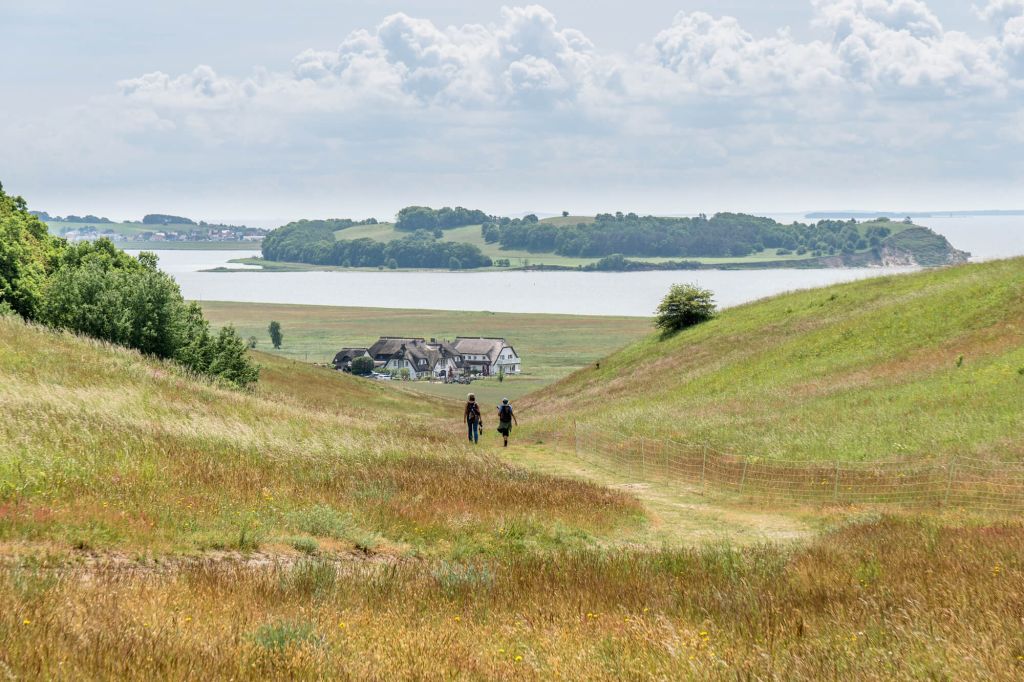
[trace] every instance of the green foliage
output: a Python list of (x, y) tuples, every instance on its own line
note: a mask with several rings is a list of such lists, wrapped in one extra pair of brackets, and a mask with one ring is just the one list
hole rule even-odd
[(185, 217), (163, 214), (148, 214), (143, 217), (142, 223), (146, 225), (196, 225), (194, 221)]
[(436, 228), (445, 229), (469, 225), (481, 224), (491, 218), (482, 211), (468, 209), (461, 207), (445, 207), (436, 210), (428, 207), (416, 206), (410, 206), (399, 210), (394, 228), (401, 231), (432, 230)]
[(38, 310), (47, 277), (64, 242), (50, 236), (46, 225), (35, 216), (28, 213), (25, 201), (20, 197), (13, 197), (6, 194), (0, 184), (0, 300), (20, 315), (28, 319), (34, 319)]
[(388, 269), (389, 269), (393, 270), (398, 268), (398, 266), (397, 262), (395, 258), (389, 258), (386, 264)]
[(268, 327), (268, 332), (271, 338), (272, 344), (275, 349), (280, 349), (283, 339), (283, 335), (280, 323), (277, 321), (271, 321)]
[(374, 360), (369, 356), (364, 355), (356, 358), (351, 362), (351, 372), (356, 375), (369, 375), (374, 369)]
[(941, 266), (949, 263), (948, 256), (952, 247), (946, 238), (926, 228), (920, 227), (910, 227), (886, 239), (884, 243), (889, 247), (912, 253), (918, 263), (923, 266)]
[(248, 348), (253, 349), (257, 348), (258, 340), (254, 335), (250, 335), (247, 340)]
[(258, 366), (251, 362), (248, 357), (245, 343), (233, 326), (229, 325), (222, 328), (212, 340), (210, 352), (210, 362), (204, 373), (227, 381), (238, 386), (247, 386), (257, 381), (259, 371)]
[(447, 268), (452, 258), (457, 258), (464, 268), (489, 267), (491, 262), (476, 245), (441, 241), (432, 226), (386, 243), (368, 238), (337, 240), (331, 228), (318, 224), (323, 221), (301, 221), (274, 230), (263, 240), (262, 253), (266, 260), (307, 263), (317, 265), (341, 265), (347, 267), (390, 267), (392, 262), (396, 268)]
[(713, 318), (716, 310), (711, 291), (689, 284), (675, 284), (659, 305), (656, 317), (656, 325), (666, 336)]
[(449, 260), (448, 266), (450, 270), (457, 270), (462, 269), (462, 264), (460, 260), (456, 257), (452, 256)]
[(569, 257), (603, 257), (615, 255), (653, 257), (744, 257), (768, 248), (790, 251), (817, 249), (824, 253), (865, 250), (890, 234), (890, 228), (869, 223), (822, 220), (815, 224), (793, 223), (785, 226), (772, 219), (743, 214), (720, 213), (711, 217), (675, 218), (620, 213), (598, 214), (593, 222), (561, 226), (529, 220), (530, 216), (520, 220), (501, 218), (495, 224), (481, 227), (486, 239), (496, 228), (500, 245), (507, 249), (523, 249), (534, 252), (552, 252)]
[(183, 341), (185, 305), (177, 285), (172, 278), (157, 269), (155, 255), (145, 252), (136, 259), (121, 251), (108, 240), (104, 239), (94, 242), (85, 242), (67, 247), (61, 254), (56, 270), (47, 282), (39, 318), (48, 325), (71, 330), (164, 358), (172, 357)]

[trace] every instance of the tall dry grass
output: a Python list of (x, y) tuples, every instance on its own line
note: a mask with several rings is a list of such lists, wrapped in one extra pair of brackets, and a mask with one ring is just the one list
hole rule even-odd
[(725, 545), (647, 552), (573, 551), (517, 554), (484, 561), (439, 561), (378, 565), (331, 564), (316, 560), (270, 567), (119, 568), (54, 571), (31, 565), (5, 568), (0, 580), (0, 669), (19, 677), (44, 679), (137, 679), (199, 677), (231, 679), (445, 679), (455, 677), (498, 679), (1019, 679), (1024, 672), (1024, 525), (944, 525), (929, 519), (883, 518), (840, 528), (802, 548), (765, 545), (738, 551)]

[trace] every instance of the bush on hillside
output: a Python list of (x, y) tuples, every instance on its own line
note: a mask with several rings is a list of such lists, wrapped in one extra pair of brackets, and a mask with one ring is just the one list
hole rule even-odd
[(656, 326), (667, 336), (710, 319), (714, 317), (716, 310), (712, 292), (690, 284), (674, 284), (657, 309)]
[(369, 375), (374, 370), (374, 362), (372, 358), (366, 355), (353, 359), (351, 363), (351, 371), (353, 374), (362, 376)]

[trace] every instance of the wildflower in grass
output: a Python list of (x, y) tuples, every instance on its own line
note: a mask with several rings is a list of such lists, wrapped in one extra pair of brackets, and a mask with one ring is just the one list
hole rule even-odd
[(346, 623), (344, 622), (339, 622), (338, 627), (340, 629), (345, 629), (348, 627)]
[(459, 616), (455, 616), (454, 619), (455, 622), (461, 622), (461, 617)]
[(31, 624), (31, 620), (26, 618), (26, 619), (23, 620), (23, 624), (26, 625), (27, 625)]
[(995, 565), (994, 563), (992, 570), (992, 574), (993, 576), (997, 576), (1000, 574), (1001, 570), (1001, 566), (997, 563)]
[(517, 655), (514, 660), (517, 662), (523, 661), (522, 660), (523, 657), (521, 655)]

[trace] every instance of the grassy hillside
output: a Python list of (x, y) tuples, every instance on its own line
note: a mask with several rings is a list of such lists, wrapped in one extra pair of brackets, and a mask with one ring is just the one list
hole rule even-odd
[[(449, 554), (500, 551), (511, 542), (528, 545), (582, 542), (635, 517), (637, 507), (628, 497), (590, 485), (524, 473), (487, 457), (470, 456), (449, 426), (459, 419), (446, 406), (408, 393), (269, 355), (257, 356), (264, 369), (255, 394), (226, 390), (185, 377), (171, 365), (144, 360), (135, 353), (43, 331), (7, 318), (0, 320), (0, 541), (37, 547), (173, 552), (317, 546), (342, 553), (356, 547), (387, 553)], [(514, 540), (506, 531), (517, 527)]]
[[(651, 330), (651, 321), (647, 318), (385, 309), (219, 302), (203, 302), (204, 313), (217, 325), (232, 323), (244, 338), (256, 336), (261, 350), (302, 361), (329, 363), (340, 348), (368, 346), (381, 335), (447, 338), (476, 335), (508, 338), (523, 358), (524, 374), (499, 383), (496, 379), (481, 380), (471, 386), (486, 404), (497, 403), (501, 397), (515, 398), (543, 387), (642, 337)], [(465, 398), (466, 386), (411, 382), (404, 385), (413, 390), (460, 399)], [(281, 351), (273, 351), (266, 330), (270, 320), (281, 321), (285, 335)]]
[[(1024, 526), (955, 512), (935, 517), (880, 516), (833, 510), (823, 535), (794, 544), (731, 545), (726, 530), (744, 519), (770, 524), (771, 510), (670, 502), (676, 516), (658, 518), (624, 490), (596, 485), (566, 452), (535, 442), (496, 455), (464, 446), (447, 404), (266, 354), (256, 355), (265, 368), (255, 392), (226, 391), (124, 350), (0, 318), (0, 629), (0, 671), (13, 679), (723, 679), (1018, 679), (1024, 669), (1024, 639), (1018, 626), (1024, 581)], [(717, 541), (652, 544), (648, 526), (700, 516), (711, 522), (693, 536)], [(1019, 264), (1003, 264), (983, 277), (989, 288), (1020, 299)], [(817, 310), (804, 313), (800, 325), (809, 334), (819, 318), (835, 319), (837, 302), (818, 292)], [(524, 455), (580, 477), (560, 478), (511, 466)], [(979, 326), (974, 316), (950, 314), (945, 321), (966, 331)], [(582, 407), (593, 406), (595, 389), (576, 376)], [(965, 295), (984, 299), (984, 286), (957, 280)], [(900, 280), (889, 287), (897, 301), (915, 300)], [(735, 342), (746, 328), (738, 322), (719, 345)], [(621, 401), (623, 384), (612, 375), (606, 384)], [(621, 487), (648, 496), (649, 485), (632, 482)]]
[(1024, 415), (1024, 258), (868, 280), (784, 295), (726, 310), (717, 319), (664, 340), (654, 335), (571, 377), (520, 405), (523, 413), (562, 414), (623, 431), (704, 443), (726, 452), (772, 458), (819, 460), (843, 459), (858, 460), (962, 455), (1019, 460), (1024, 454), (1021, 432)]

